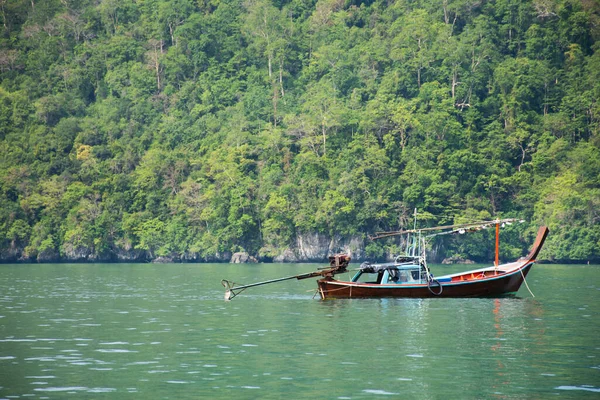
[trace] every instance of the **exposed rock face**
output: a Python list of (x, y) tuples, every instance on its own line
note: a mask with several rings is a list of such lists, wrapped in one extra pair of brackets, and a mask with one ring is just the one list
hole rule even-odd
[(199, 260), (200, 259), (204, 262), (225, 262), (230, 261), (232, 257), (232, 253), (228, 252), (219, 253), (217, 252), (211, 257), (205, 257), (203, 258), (199, 256)]
[(325, 235), (318, 233), (314, 233), (310, 234), (298, 234), (296, 240), (296, 253), (298, 259), (306, 261), (320, 261), (325, 260), (328, 254), (331, 240)]
[(232, 256), (230, 260), (230, 263), (254, 263), (258, 262), (256, 258), (249, 255), (248, 253), (244, 252), (237, 252), (232, 255)]
[(114, 252), (114, 256), (118, 262), (141, 262), (147, 260), (147, 253), (143, 250), (116, 248)]
[(53, 262), (60, 261), (60, 257), (58, 253), (55, 249), (49, 249), (38, 253), (37, 256), (37, 262), (45, 263), (46, 262)]
[(344, 253), (350, 255), (353, 261), (366, 261), (365, 244), (365, 240), (359, 237), (353, 237), (346, 241), (340, 244), (341, 251), (337, 251), (336, 253)]
[(286, 248), (281, 254), (273, 258), (273, 261), (277, 263), (285, 263), (289, 262), (291, 263), (298, 262), (299, 260), (296, 254), (292, 249), (288, 248)]
[(152, 260), (152, 263), (172, 263), (175, 261), (172, 257), (164, 256), (160, 256)]
[[(217, 253), (207, 256), (194, 252), (189, 252), (182, 254), (175, 253), (159, 257), (151, 255), (148, 251), (134, 248), (130, 243), (120, 243), (101, 255), (96, 254), (95, 249), (82, 246), (73, 246), (64, 242), (59, 252), (55, 249), (51, 249), (26, 257), (23, 248), (18, 246), (0, 251), (0, 262), (121, 262), (125, 263), (150, 261), (160, 263), (183, 262), (194, 262), (198, 263), (209, 262), (253, 263), (260, 262), (255, 256), (245, 252), (238, 252), (233, 254), (229, 252)], [(330, 255), (341, 253), (350, 255), (355, 263), (366, 259), (365, 248), (365, 239), (359, 236), (345, 237), (338, 235), (331, 236), (321, 233), (305, 233), (297, 235), (294, 245), (281, 250), (280, 254), (271, 258), (260, 259), (260, 261), (286, 262), (327, 262)]]
[(475, 264), (475, 262), (471, 260), (460, 258), (462, 257), (452, 256), (454, 257), (445, 258), (442, 262), (442, 264)]
[(63, 254), (61, 258), (64, 258), (70, 261), (96, 261), (98, 258), (95, 253), (93, 248), (91, 248), (80, 246), (76, 247), (70, 244), (67, 244), (62, 247)]
[(25, 259), (23, 255), (23, 249), (15, 246), (8, 247), (10, 248), (0, 250), (0, 261), (3, 262), (13, 262), (20, 261)]
[[(360, 237), (354, 237), (346, 238), (336, 235), (332, 237), (319, 233), (311, 233), (309, 234), (300, 234), (297, 236), (295, 254), (295, 261), (322, 262), (327, 260), (329, 255), (341, 253), (350, 255), (353, 261), (359, 261), (364, 260), (365, 255), (364, 250), (365, 245), (364, 240)], [(293, 258), (289, 256), (285, 258)]]

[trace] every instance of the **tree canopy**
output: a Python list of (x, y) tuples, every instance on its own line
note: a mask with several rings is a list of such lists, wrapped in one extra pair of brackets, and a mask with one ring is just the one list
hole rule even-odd
[[(421, 223), (430, 225), (500, 217), (518, 217), (531, 221), (530, 227), (507, 238), (505, 257), (521, 255), (541, 223), (552, 230), (541, 258), (553, 261), (600, 261), (600, 5), (590, 0), (403, 1), (373, 0), (0, 0), (0, 260), (145, 260), (160, 257), (185, 260), (221, 260), (240, 250), (268, 261), (296, 248), (302, 235), (365, 239), (368, 233), (409, 226), (415, 207), (423, 214)], [(438, 253), (483, 261), (493, 258), (476, 237), (465, 241), (445, 240), (433, 245)], [(363, 242), (366, 257), (381, 257), (394, 250), (394, 242)]]

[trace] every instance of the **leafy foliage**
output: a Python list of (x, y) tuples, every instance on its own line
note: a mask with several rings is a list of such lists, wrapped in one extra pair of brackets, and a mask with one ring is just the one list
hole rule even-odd
[[(423, 223), (432, 225), (503, 216), (519, 216), (550, 227), (552, 233), (541, 257), (550, 260), (600, 261), (600, 29), (600, 6), (589, 0), (471, 2), (463, 0), (433, 1), (250, 0), (48, 1), (10, 0), (1, 2), (0, 63), (0, 251), (2, 260), (89, 260), (170, 258), (186, 260), (216, 260), (238, 250), (269, 259), (295, 247), (297, 236), (308, 234), (362, 238), (373, 231), (398, 229), (409, 225), (414, 207), (424, 213)], [(489, 261), (480, 237), (469, 240), (444, 239), (433, 244), (437, 253)], [(522, 254), (536, 228), (507, 236), (506, 257)], [(384, 257), (396, 243), (364, 243), (368, 256)]]

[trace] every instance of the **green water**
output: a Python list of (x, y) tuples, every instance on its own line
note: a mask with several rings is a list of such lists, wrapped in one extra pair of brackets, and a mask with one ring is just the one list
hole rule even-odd
[(120, 264), (64, 265), (0, 265), (0, 398), (67, 399), (150, 399), (359, 399), (392, 398), (436, 399), (471, 398), (543, 399), (550, 398), (598, 398), (600, 394), (600, 266), (536, 265), (527, 279), (535, 298), (523, 287), (516, 298), (488, 299), (359, 299), (322, 301), (314, 298), (316, 280), (288, 281), (247, 290), (230, 302), (223, 301), (222, 277), (246, 283), (312, 271), (316, 265), (198, 265), (182, 264), (160, 265)]

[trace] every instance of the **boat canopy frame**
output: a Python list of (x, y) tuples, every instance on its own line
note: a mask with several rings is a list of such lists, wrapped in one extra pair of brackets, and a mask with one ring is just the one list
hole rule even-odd
[(420, 257), (413, 261), (400, 263), (393, 262), (389, 263), (372, 264), (368, 262), (363, 262), (358, 269), (359, 272), (368, 273), (377, 273), (382, 272), (388, 270), (410, 270), (419, 268), (424, 269), (425, 267), (423, 263), (421, 262)]

